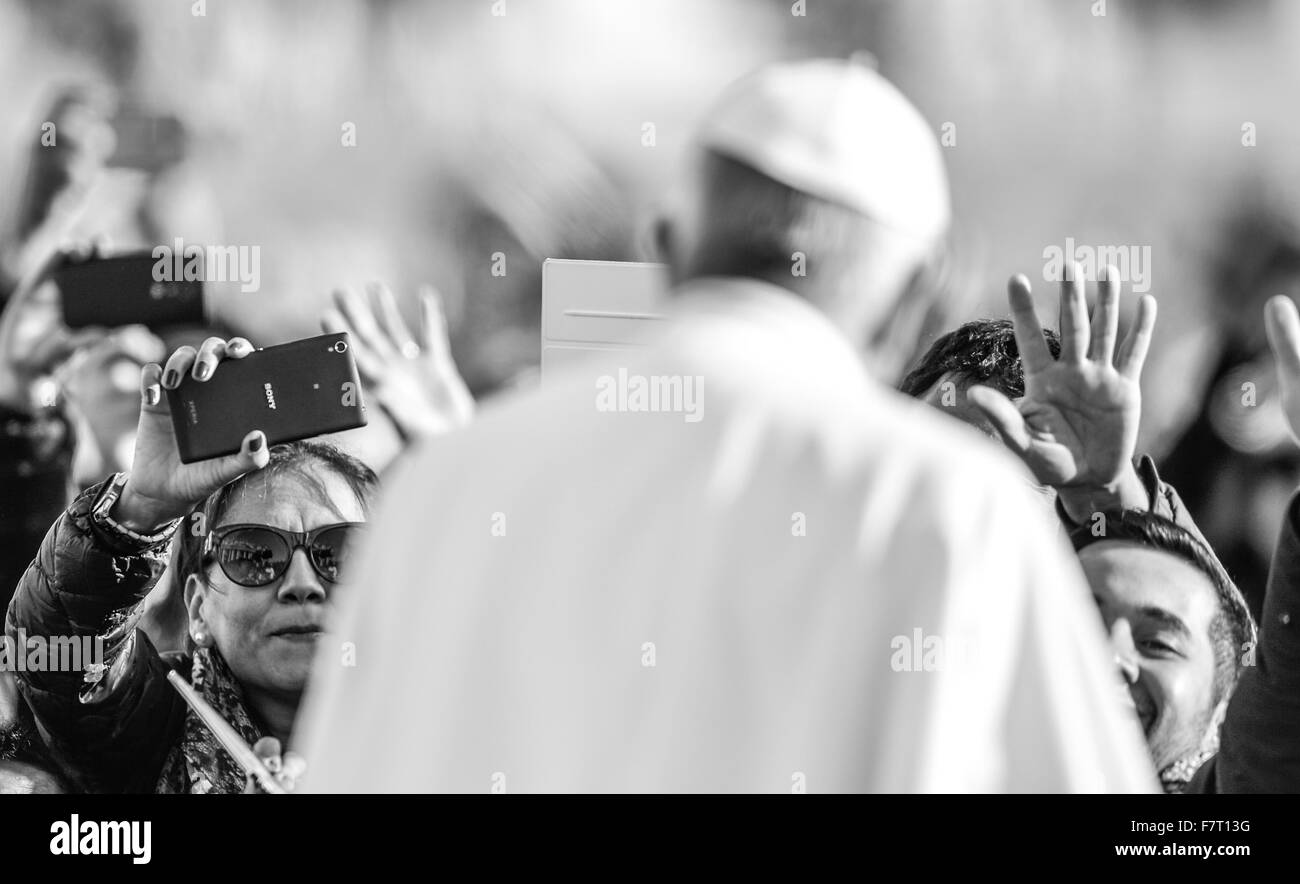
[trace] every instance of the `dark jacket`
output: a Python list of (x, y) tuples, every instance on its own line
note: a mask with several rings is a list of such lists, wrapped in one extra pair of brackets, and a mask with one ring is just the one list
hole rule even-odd
[(44, 733), (52, 755), (75, 786), (88, 791), (121, 792), (153, 792), (167, 755), (180, 738), (187, 707), (166, 679), (170, 665), (186, 670), (186, 658), (175, 655), (160, 657), (145, 634), (123, 618), (148, 592), (163, 571), (165, 547), (138, 553), (124, 552), (94, 526), (89, 516), (102, 484), (79, 495), (48, 532), (36, 556), (20, 580), (6, 616), (6, 632), (16, 643), (20, 636), (105, 636), (103, 663), (109, 667), (90, 683), (83, 672), (19, 671), (19, 688)]
[(1253, 665), (1244, 666), (1221, 728), (1219, 753), (1199, 769), (1188, 791), (1227, 793), (1300, 793), (1300, 493), (1290, 501), (1270, 568)]
[(74, 437), (71, 426), (61, 411), (53, 409), (34, 414), (16, 411), (0, 405), (0, 610), (4, 610), (21, 575), (32, 559), (48, 527), (67, 505)]
[[(1137, 474), (1147, 492), (1149, 500), (1148, 507), (1151, 514), (1168, 519), (1193, 535), (1215, 556), (1213, 549), (1200, 530), (1175, 489), (1161, 479), (1154, 462), (1150, 456), (1142, 455), (1136, 463)], [(1070, 518), (1058, 500), (1056, 507), (1057, 514), (1067, 531), (1072, 535), (1077, 531), (1087, 531), (1091, 526), (1078, 524)]]

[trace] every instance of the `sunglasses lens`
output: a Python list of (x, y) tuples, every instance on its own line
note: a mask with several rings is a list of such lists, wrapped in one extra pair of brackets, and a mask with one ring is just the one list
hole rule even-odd
[(235, 529), (221, 538), (216, 553), (218, 563), (228, 578), (239, 585), (248, 586), (259, 586), (269, 584), (285, 571), (289, 561), (289, 549), (286, 543), (274, 533), (260, 528), (252, 527)]
[(357, 529), (353, 526), (339, 526), (323, 532), (317, 536), (311, 549), (311, 556), (320, 576), (332, 582), (337, 582), (346, 564), (349, 549), (355, 538)]

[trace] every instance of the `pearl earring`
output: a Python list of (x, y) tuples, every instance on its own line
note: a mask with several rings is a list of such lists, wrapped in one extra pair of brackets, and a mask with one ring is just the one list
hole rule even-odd
[(192, 637), (195, 644), (200, 647), (205, 647), (207, 639), (206, 633), (200, 630), (193, 633)]

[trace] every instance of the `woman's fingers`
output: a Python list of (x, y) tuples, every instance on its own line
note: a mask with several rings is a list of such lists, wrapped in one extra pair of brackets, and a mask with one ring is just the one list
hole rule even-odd
[(219, 487), (246, 473), (265, 467), (269, 461), (269, 447), (264, 433), (260, 430), (255, 430), (246, 434), (237, 453), (216, 459), (213, 463), (215, 468), (214, 487)]
[(179, 348), (169, 357), (163, 369), (162, 386), (168, 389), (174, 389), (179, 386), (184, 375), (191, 370), (198, 355), (196, 349), (187, 345)]
[(162, 389), (161, 385), (162, 367), (156, 363), (148, 363), (142, 367), (140, 383), (142, 410), (153, 413), (164, 413), (168, 411), (167, 406), (162, 403)]
[(163, 370), (162, 387), (174, 390), (188, 373), (195, 381), (205, 382), (213, 376), (220, 362), (225, 359), (242, 359), (256, 351), (252, 343), (243, 337), (235, 337), (228, 340), (216, 336), (206, 338), (197, 350), (189, 345), (180, 347), (169, 357)]
[(226, 349), (226, 357), (232, 359), (241, 359), (256, 351), (254, 346), (248, 339), (241, 337), (233, 337), (227, 342)]
[(224, 338), (214, 337), (209, 337), (204, 340), (199, 349), (192, 367), (191, 374), (196, 381), (205, 381), (211, 377), (221, 359), (225, 357), (227, 350), (227, 343)]

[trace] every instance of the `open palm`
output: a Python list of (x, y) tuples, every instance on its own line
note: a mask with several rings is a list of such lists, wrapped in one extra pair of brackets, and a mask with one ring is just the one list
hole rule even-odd
[(1117, 272), (1111, 267), (1100, 282), (1098, 303), (1089, 326), (1082, 275), (1077, 267), (1062, 283), (1060, 308), (1061, 348), (1059, 359), (1053, 359), (1034, 310), (1030, 284), (1022, 274), (1012, 278), (1008, 287), (1016, 339), (1024, 369), (1026, 394), (1016, 405), (992, 388), (973, 387), (968, 395), (999, 431), (1005, 444), (1022, 459), (1040, 483), (1058, 488), (1114, 486), (1132, 466), (1141, 415), (1140, 375), (1149, 345), (1156, 313), (1154, 297), (1142, 297), (1137, 322), (1116, 355), (1120, 289)]
[(335, 293), (335, 307), (326, 312), (321, 325), (326, 332), (348, 332), (352, 338), (355, 360), (365, 389), (374, 395), (406, 440), (434, 437), (467, 425), (473, 416), (475, 403), (452, 358), (447, 326), (440, 296), (427, 286), (420, 293), (421, 327), (416, 337), (403, 322), (393, 293), (385, 286), (377, 283), (369, 288), (369, 300), (351, 290), (341, 289)]

